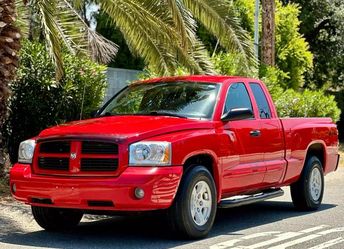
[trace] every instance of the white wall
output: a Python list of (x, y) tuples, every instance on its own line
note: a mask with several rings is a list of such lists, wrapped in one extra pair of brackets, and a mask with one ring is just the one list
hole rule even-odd
[(130, 82), (138, 79), (138, 74), (142, 72), (137, 70), (133, 70), (114, 68), (108, 68), (107, 73), (108, 88), (107, 88), (104, 100), (104, 103), (108, 100), (115, 94), (123, 88)]

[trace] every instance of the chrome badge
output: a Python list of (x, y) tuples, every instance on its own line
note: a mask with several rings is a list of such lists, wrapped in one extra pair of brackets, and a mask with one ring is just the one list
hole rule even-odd
[(70, 159), (72, 159), (72, 160), (76, 159), (77, 155), (77, 153), (71, 153), (70, 155)]

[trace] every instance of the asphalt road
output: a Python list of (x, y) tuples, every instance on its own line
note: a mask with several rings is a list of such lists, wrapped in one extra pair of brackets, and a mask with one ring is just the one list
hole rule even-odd
[(10, 200), (4, 200), (0, 202), (0, 248), (119, 248), (123, 249), (132, 248), (192, 248), (199, 249), (204, 248), (211, 249), (234, 248), (258, 249), (271, 248), (277, 249), (290, 248), (310, 248), (314, 249), (331, 248), (344, 249), (344, 168), (340, 168), (338, 171), (327, 176), (325, 194), (322, 207), (316, 212), (298, 212), (293, 209), (288, 188), (285, 189), (285, 195), (277, 199), (239, 208), (219, 210), (214, 226), (208, 238), (198, 241), (177, 240), (168, 230), (164, 220), (160, 216), (120, 217), (85, 217), (78, 228), (72, 232), (60, 233), (49, 233), (42, 230), (31, 217), (30, 208), (26, 206)]

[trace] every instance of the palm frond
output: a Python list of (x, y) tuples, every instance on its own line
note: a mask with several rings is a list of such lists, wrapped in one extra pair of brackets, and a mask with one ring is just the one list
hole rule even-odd
[(208, 52), (202, 42), (198, 39), (194, 42), (192, 50), (192, 56), (193, 58), (200, 67), (202, 69), (202, 73), (209, 75), (213, 75), (217, 74), (215, 70), (214, 71), (214, 66), (210, 59)]
[(28, 36), (29, 32), (29, 11), (27, 5), (26, 7), (23, 0), (16, 0), (15, 3), (17, 16), (15, 25), (20, 29), (22, 36)]
[(200, 22), (214, 35), (218, 38), (221, 45), (227, 50), (236, 52), (244, 54), (245, 61), (245, 66), (248, 67), (252, 64), (256, 63), (254, 55), (253, 44), (247, 32), (243, 30), (233, 10), (225, 1), (221, 0), (182, 0), (185, 5)]
[(62, 48), (60, 40), (59, 41), (60, 35), (58, 25), (55, 18), (56, 8), (57, 4), (56, 0), (44, 1), (46, 0), (36, 0), (35, 3), (38, 9), (41, 18), (41, 22), (46, 42), (47, 47), (54, 63), (56, 68), (56, 75), (57, 79), (61, 78), (63, 74), (63, 67), (62, 54), (61, 52)]
[(40, 0), (32, 0), (31, 4), (33, 4), (38, 15), (44, 36), (46, 45), (56, 67), (56, 75), (58, 80), (62, 77), (63, 73), (62, 48), (67, 48), (70, 53), (86, 55), (102, 63), (109, 63), (118, 51), (118, 46), (114, 43), (99, 35), (88, 26), (73, 7), (67, 0), (52, 0), (48, 1)]
[(62, 27), (63, 35), (70, 40), (78, 52), (81, 52), (85, 54), (89, 54), (91, 58), (101, 63), (109, 63), (114, 57), (118, 51), (118, 46), (113, 42), (98, 34), (87, 25), (83, 19), (77, 12), (70, 3), (66, 0), (62, 0), (60, 3), (61, 9), (58, 16), (60, 26)]
[(71, 3), (75, 9), (80, 10), (84, 7), (84, 5), (88, 3), (88, 1), (82, 0), (75, 0), (71, 1)]
[(190, 11), (187, 10), (181, 1), (182, 0), (166, 0), (166, 4), (171, 13), (175, 28), (177, 31), (181, 36), (182, 44), (183, 48), (188, 48), (188, 46), (194, 42), (196, 38), (196, 34), (195, 34), (197, 26), (197, 25)]
[(110, 16), (117, 27), (121, 30), (128, 45), (134, 54), (142, 56), (146, 63), (156, 68), (157, 72), (162, 75), (171, 74), (173, 70), (177, 67), (174, 54), (172, 53), (175, 49), (174, 48), (180, 43), (180, 39), (175, 35), (175, 31), (150, 11), (139, 3), (134, 1), (116, 0), (102, 0), (99, 1), (102, 10)]
[(87, 55), (87, 41), (85, 37), (85, 30), (86, 28), (83, 22), (79, 19), (77, 15), (70, 7), (69, 3), (64, 1), (59, 1), (57, 9), (57, 14), (56, 16), (62, 41), (68, 49), (71, 52), (75, 54), (77, 51)]
[(87, 30), (88, 37), (87, 42), (88, 40), (88, 47), (91, 54), (92, 59), (99, 62), (99, 63), (106, 64), (110, 62), (118, 52), (118, 45), (113, 42), (100, 35), (96, 32), (90, 29)]
[[(169, 75), (174, 73), (180, 65), (187, 68), (192, 72), (202, 74), (203, 70), (193, 56), (193, 45), (195, 41), (195, 22), (191, 20), (193, 16), (188, 12), (184, 12), (185, 7), (181, 5), (181, 1), (172, 7), (178, 9), (170, 10), (168, 3), (160, 1), (116, 0), (99, 0), (100, 8), (110, 16), (116, 26), (120, 29), (133, 53), (142, 56), (146, 63), (153, 67), (158, 74), (163, 75)], [(176, 25), (171, 13), (180, 11), (179, 28)], [(184, 29), (185, 35), (185, 39), (179, 32), (180, 29)]]

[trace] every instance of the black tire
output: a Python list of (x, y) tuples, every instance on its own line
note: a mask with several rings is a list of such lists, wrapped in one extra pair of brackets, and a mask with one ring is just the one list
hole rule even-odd
[[(294, 205), (298, 210), (303, 211), (312, 211), (316, 210), (320, 207), (322, 200), (324, 192), (324, 179), (322, 163), (320, 161), (316, 156), (312, 156), (305, 160), (307, 160), (304, 168), (300, 178), (297, 182), (291, 185), (291, 195)], [(311, 178), (312, 172), (320, 173), (321, 186), (319, 190), (320, 191), (316, 198), (312, 197), (311, 182)]]
[[(203, 166), (195, 166), (190, 168), (184, 173), (175, 200), (168, 213), (168, 217), (171, 228), (184, 238), (195, 239), (206, 237), (213, 225), (216, 213), (217, 205), (217, 197), (215, 184), (211, 173)], [(207, 222), (203, 225), (198, 225), (192, 216), (191, 206), (192, 193), (196, 185), (201, 186), (198, 184), (208, 185), (211, 196), (207, 192), (203, 194), (201, 198), (205, 198), (209, 201), (208, 204), (211, 208), (208, 215), (208, 219), (202, 220)], [(201, 208), (201, 214), (207, 208)], [(194, 210), (198, 209), (194, 205)]]
[(76, 227), (79, 223), (82, 218), (83, 214), (81, 211), (69, 209), (52, 208), (32, 206), (32, 213), (37, 223), (43, 228), (48, 231), (63, 231), (72, 229)]

